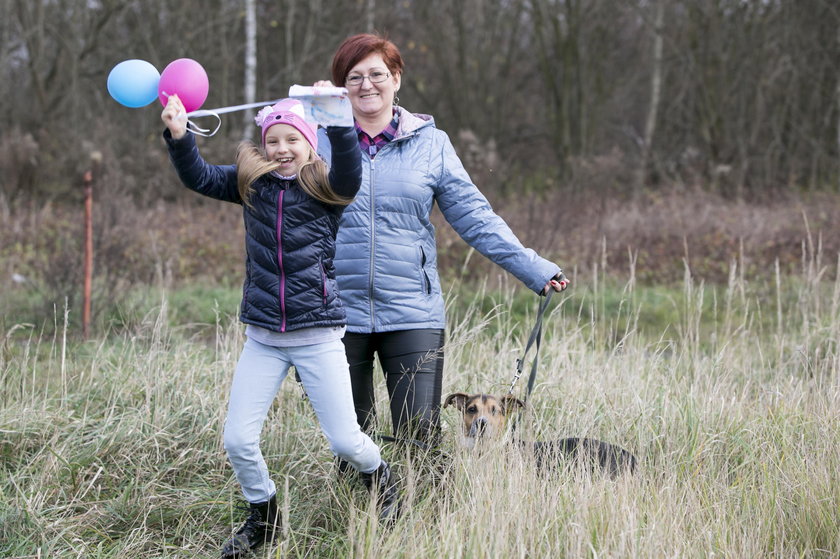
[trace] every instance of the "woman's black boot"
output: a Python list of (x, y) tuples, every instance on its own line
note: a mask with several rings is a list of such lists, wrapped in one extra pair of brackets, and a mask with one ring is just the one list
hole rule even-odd
[(399, 515), (398, 491), (396, 482), (393, 476), (389, 465), (383, 460), (375, 471), (368, 473), (361, 473), (361, 477), (364, 484), (377, 499), (380, 521), (391, 524), (396, 521)]
[(258, 503), (251, 503), (248, 509), (249, 515), (245, 522), (237, 531), (223, 546), (221, 555), (223, 559), (231, 559), (243, 557), (259, 546), (267, 542), (273, 542), (279, 530), (279, 516), (277, 512), (276, 496), (272, 496), (270, 500)]
[(334, 459), (336, 470), (336, 476), (339, 480), (344, 481), (348, 481), (350, 477), (358, 474), (358, 473), (349, 462), (343, 459), (336, 456)]

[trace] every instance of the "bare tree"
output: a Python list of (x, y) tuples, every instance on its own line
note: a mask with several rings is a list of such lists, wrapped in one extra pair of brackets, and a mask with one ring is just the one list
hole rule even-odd
[[(154, 198), (160, 138), (158, 107), (127, 109), (109, 98), (105, 84), (109, 70), (125, 58), (145, 59), (161, 70), (174, 58), (191, 57), (203, 64), (211, 80), (207, 108), (282, 97), (290, 85), (328, 78), (331, 55), (345, 36), (374, 29), (385, 33), (401, 47), (406, 64), (400, 103), (416, 112), (433, 114), (438, 125), (456, 141), (469, 137), (478, 156), (495, 146), (509, 164), (485, 174), (502, 185), (514, 180), (534, 188), (576, 185), (582, 169), (617, 167), (609, 181), (602, 172), (592, 174), (605, 189), (650, 184), (653, 170), (663, 186), (679, 180), (717, 189), (726, 195), (759, 194), (769, 188), (840, 188), (840, 32), (840, 8), (826, 0), (403, 0), (399, 2), (292, 0), (3, 0), (0, 44), (0, 146), (33, 145), (50, 164), (27, 166), (35, 175), (26, 180), (47, 192), (62, 193), (89, 141), (103, 148), (129, 190)], [(219, 135), (236, 141), (254, 130), (247, 115), (228, 116)], [(203, 148), (210, 157), (215, 149), (229, 155), (228, 143), (215, 141)], [(46, 125), (62, 122), (61, 130)]]
[[(245, 57), (244, 64), (245, 68), (244, 83), (244, 104), (250, 104), (256, 101), (257, 44), (256, 5), (256, 0), (245, 0)], [(254, 111), (247, 110), (243, 112), (243, 124), (242, 139), (246, 140), (252, 137), (253, 127), (253, 120)]]
[(375, 31), (375, 24), (376, 4), (375, 0), (367, 0), (366, 13), (365, 12), (366, 22), (366, 30), (371, 33)]
[(647, 180), (649, 163), (651, 154), (661, 96), (662, 82), (663, 48), (664, 0), (654, 0), (654, 8), (655, 14), (653, 28), (653, 52), (650, 87), (650, 99), (647, 117), (645, 124), (641, 155), (638, 170), (636, 185), (637, 190), (641, 189)]
[(414, 21), (429, 21), (430, 25), (414, 25), (402, 42), (403, 53), (407, 66), (402, 98), (409, 109), (434, 115), (440, 126), (454, 135), (467, 131), (481, 143), (504, 138), (509, 151), (533, 145), (526, 131), (538, 106), (533, 103), (535, 70), (529, 59), (529, 26), (523, 0), (501, 2), (486, 0), (431, 0), (412, 4), (410, 15)]

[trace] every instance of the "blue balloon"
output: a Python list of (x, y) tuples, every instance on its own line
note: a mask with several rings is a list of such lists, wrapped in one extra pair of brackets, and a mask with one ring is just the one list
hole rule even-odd
[(127, 107), (134, 108), (144, 107), (158, 98), (158, 84), (160, 80), (160, 74), (151, 63), (137, 59), (130, 59), (117, 64), (110, 72), (107, 82), (107, 88), (111, 96), (119, 103)]

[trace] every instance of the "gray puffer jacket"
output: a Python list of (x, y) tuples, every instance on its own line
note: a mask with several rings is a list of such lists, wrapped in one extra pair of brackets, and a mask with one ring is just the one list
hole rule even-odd
[[(372, 158), (362, 152), (362, 184), (354, 202), (346, 208), (341, 218), (337, 239), (335, 263), (342, 300), (347, 312), (348, 332), (365, 333), (424, 328), (445, 328), (444, 302), (438, 275), (435, 233), (430, 216), (435, 201), (448, 222), (467, 243), (538, 293), (561, 268), (538, 256), (533, 250), (525, 248), (503, 220), (498, 216), (467, 174), (446, 133), (436, 128), (432, 116), (413, 114), (398, 106), (399, 124), (395, 138)], [(328, 142), (322, 140), (322, 155), (329, 159)]]

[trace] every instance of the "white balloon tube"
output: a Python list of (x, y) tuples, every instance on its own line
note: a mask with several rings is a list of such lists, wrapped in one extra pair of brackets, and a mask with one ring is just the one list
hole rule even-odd
[[(302, 102), (307, 113), (305, 119), (323, 126), (349, 126), (353, 124), (352, 108), (347, 97), (347, 89), (342, 87), (309, 87), (295, 84), (289, 88), (289, 97), (297, 98)], [(209, 137), (217, 133), (221, 125), (221, 119), (219, 115), (228, 113), (276, 104), (280, 99), (276, 100), (238, 105), (212, 109), (200, 109), (186, 113), (187, 119), (214, 116), (218, 121), (214, 130), (202, 128), (189, 119), (187, 125), (188, 129), (198, 135)]]
[(301, 101), (306, 112), (306, 120), (324, 126), (353, 126), (352, 107), (347, 96), (347, 89), (343, 87), (309, 87), (295, 84), (289, 88), (289, 97), (295, 98)]

